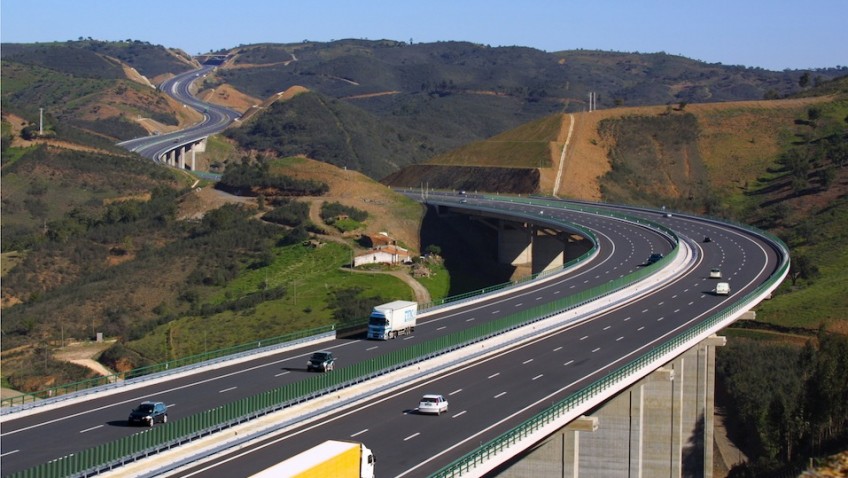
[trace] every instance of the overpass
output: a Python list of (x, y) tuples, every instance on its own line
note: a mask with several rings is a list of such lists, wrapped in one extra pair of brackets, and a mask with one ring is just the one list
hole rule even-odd
[[(486, 358), (479, 354), (459, 361), (476, 365), (459, 373), (438, 371), (450, 383), (438, 386), (444, 390), (461, 390), (452, 397), (451, 405), (469, 407), (451, 420), (462, 420), (463, 425), (446, 430), (439, 423), (426, 425), (439, 433), (439, 439), (413, 445), (422, 463), (413, 469), (408, 466), (407, 437), (397, 435), (418, 422), (398, 422), (406, 418), (375, 412), (372, 406), (333, 420), (323, 414), (324, 427), (297, 418), (285, 432), (297, 437), (268, 448), (267, 458), (259, 450), (250, 457), (250, 466), (261, 467), (263, 462), (295, 454), (308, 443), (329, 435), (338, 438), (341, 430), (370, 430), (349, 438), (367, 442), (381, 457), (381, 474), (419, 476), (434, 474), (476, 476), (514, 466), (511, 460), (556, 435), (557, 431), (653, 374), (658, 369), (704, 341), (738, 317), (772, 290), (786, 274), (789, 259), (779, 243), (735, 226), (679, 216), (669, 219), (650, 211), (627, 211), (670, 223), (692, 238), (709, 234), (717, 240), (709, 248), (690, 239), (683, 238), (695, 261), (680, 277), (669, 277), (641, 295), (615, 299), (608, 293), (593, 301), (596, 311), (577, 320), (577, 307), (544, 314), (533, 304), (553, 299), (562, 291), (579, 290), (580, 284), (606, 284), (615, 276), (631, 282), (633, 273), (643, 270), (644, 255), (662, 246), (662, 241), (647, 232), (646, 226), (606, 215), (604, 205), (577, 212), (583, 205), (565, 207), (565, 203), (527, 199), (513, 202), (504, 198), (471, 198), (465, 204), (452, 197), (429, 201), (443, 208), (495, 209), (502, 214), (510, 214), (518, 221), (558, 221), (590, 227), (598, 237), (597, 242), (608, 255), (601, 255), (562, 281), (547, 278), (521, 290), (486, 298), (487, 308), (465, 305), (433, 313), (415, 334), (425, 339), (440, 335), (474, 321), (523, 309), (530, 316), (546, 316), (514, 331), (530, 330), (524, 344), (507, 346), (474, 341), (495, 358)], [(706, 293), (704, 278), (713, 261), (739, 264), (739, 270), (725, 269), (734, 282), (734, 295), (724, 300)], [(486, 391), (495, 386), (484, 383), (507, 375), (506, 369), (512, 372), (510, 400), (498, 400)], [(390, 394), (380, 403), (392, 410), (403, 410), (420, 391), (414, 388), (401, 394)], [(351, 361), (374, 355), (369, 346), (360, 353), (353, 350), (361, 344), (342, 340), (337, 344)], [(214, 471), (219, 476), (239, 476), (248, 470), (240, 459), (232, 470), (223, 465)], [(532, 331), (546, 320), (555, 328), (543, 335)], [(313, 414), (320, 408), (320, 397), (304, 403)], [(179, 408), (190, 414), (192, 404), (178, 397)], [(492, 424), (478, 413), (507, 417)], [(537, 424), (542, 415), (546, 424), (529, 431), (526, 423)], [(532, 351), (539, 356), (519, 359), (511, 357)], [(213, 391), (191, 397), (193, 402), (217, 393)], [(676, 379), (686, 371), (671, 364)], [(672, 422), (683, 431), (687, 426), (679, 419)], [(581, 430), (583, 449), (590, 440)], [(519, 432), (523, 439), (501, 438)], [(453, 445), (447, 450), (440, 448), (442, 440)], [(649, 394), (635, 403), (651, 403)], [(486, 341), (505, 337), (507, 333), (498, 333)], [(372, 348), (394, 347), (396, 343), (386, 343)], [(669, 443), (684, 443), (680, 434)], [(484, 387), (469, 393), (472, 383)], [(205, 381), (200, 374), (194, 376), (192, 382)], [(606, 430), (602, 414), (598, 430)], [(550, 354), (565, 356), (554, 363)], [(560, 377), (547, 384), (543, 377)], [(527, 372), (528, 363), (540, 368)], [(375, 387), (376, 382), (367, 381), (365, 387)], [(106, 430), (116, 437), (121, 430)], [(340, 403), (333, 399), (332, 408), (337, 409)], [(621, 336), (621, 328), (633, 329)], [(679, 392), (680, 401), (689, 395)], [(100, 408), (91, 398), (91, 407)], [(157, 466), (139, 461), (148, 468)], [(252, 383), (267, 379), (247, 379)], [(461, 439), (456, 433), (471, 435)], [(477, 346), (465, 348), (467, 354)], [(568, 444), (563, 438), (560, 449)]]
[(208, 137), (202, 137), (187, 140), (178, 138), (174, 140), (174, 146), (170, 149), (166, 150), (159, 156), (158, 161), (169, 166), (193, 171), (197, 171), (196, 160), (196, 153), (205, 151)]

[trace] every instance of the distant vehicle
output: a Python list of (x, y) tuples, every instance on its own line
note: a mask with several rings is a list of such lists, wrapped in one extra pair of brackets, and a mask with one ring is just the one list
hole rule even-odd
[(467, 199), (464, 199), (464, 198), (460, 200), (460, 203), (467, 203)]
[(664, 215), (664, 217), (669, 218), (673, 217), (672, 216), (672, 213), (668, 212), (667, 211)]
[(704, 243), (708, 243), (712, 242), (710, 236), (705, 236), (703, 241)]
[(647, 262), (648, 265), (653, 264), (664, 258), (664, 255), (660, 253), (655, 253), (651, 254)]
[(162, 402), (144, 401), (131, 411), (127, 421), (129, 425), (141, 424), (151, 427), (156, 423), (167, 423), (168, 418), (167, 411), (167, 406)]
[(467, 194), (466, 191), (462, 190), (460, 190), (459, 193), (459, 195), (465, 195)]
[(725, 282), (720, 282), (716, 284), (715, 293), (715, 295), (729, 295), (730, 291), (730, 287), (729, 283)]
[(375, 306), (369, 318), (367, 338), (371, 339), (386, 340), (391, 338), (395, 338), (399, 335), (406, 335), (414, 332), (417, 318), (417, 303), (409, 301), (395, 301)]
[(329, 477), (336, 478), (374, 478), (376, 459), (371, 450), (361, 443), (344, 441), (328, 440), (301, 453), (276, 464), (251, 476), (251, 478)]
[(448, 402), (442, 395), (434, 394), (425, 394), (421, 399), (418, 408), (418, 413), (440, 414), (448, 411)]
[(716, 268), (712, 268), (709, 274), (709, 278), (714, 279), (721, 279), (722, 275), (720, 269)]
[(334, 366), (335, 358), (332, 352), (328, 351), (319, 351), (313, 353), (307, 362), (307, 371), (313, 371), (328, 372), (333, 370)]

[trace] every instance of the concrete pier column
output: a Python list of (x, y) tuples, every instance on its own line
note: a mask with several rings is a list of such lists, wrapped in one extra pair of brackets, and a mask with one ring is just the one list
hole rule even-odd
[[(581, 416), (565, 426), (534, 447), (523, 455), (519, 462), (512, 464), (505, 470), (496, 476), (501, 477), (519, 478), (529, 477), (543, 477), (576, 478), (580, 477), (580, 434), (592, 433), (598, 430), (599, 423), (597, 417)], [(595, 475), (585, 473), (581, 476), (590, 478)]]
[(498, 258), (499, 262), (516, 266), (526, 266), (532, 264), (532, 242), (533, 236), (531, 228), (524, 224), (511, 221), (500, 220), (498, 223)]
[(180, 146), (178, 149), (177, 147), (178, 166), (181, 169), (185, 169), (185, 146)]
[(565, 246), (567, 239), (565, 233), (547, 228), (542, 228), (535, 226), (532, 229), (532, 273), (535, 274), (551, 269), (560, 268), (565, 262)]

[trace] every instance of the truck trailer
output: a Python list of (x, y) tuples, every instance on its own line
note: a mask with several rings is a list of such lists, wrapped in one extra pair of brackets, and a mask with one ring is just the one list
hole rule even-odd
[(411, 334), (414, 330), (416, 324), (417, 314), (417, 302), (401, 301), (399, 300), (376, 306), (373, 310), (369, 318), (368, 333), (367, 337), (371, 339), (386, 340), (390, 338), (395, 338), (399, 335)]
[(374, 478), (375, 466), (375, 458), (371, 450), (366, 447), (362, 443), (347, 441), (328, 440), (312, 448), (263, 470), (249, 478)]

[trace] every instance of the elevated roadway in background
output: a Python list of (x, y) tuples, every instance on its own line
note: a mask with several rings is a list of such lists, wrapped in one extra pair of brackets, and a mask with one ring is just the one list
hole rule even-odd
[(240, 113), (224, 107), (196, 99), (191, 92), (192, 83), (201, 80), (214, 69), (217, 65), (205, 65), (199, 69), (182, 73), (162, 83), (159, 89), (181, 103), (186, 108), (191, 108), (203, 114), (203, 118), (200, 122), (182, 130), (165, 134), (160, 134), (134, 139), (120, 143), (122, 147), (153, 160), (186, 169), (195, 169), (185, 155), (191, 154), (196, 148), (205, 146), (205, 141), (208, 136), (221, 132), (240, 117)]
[[(240, 457), (220, 459), (183, 472), (185, 476), (245, 476), (328, 438), (365, 441), (376, 453), (381, 476), (426, 476), (629, 361), (653, 349), (739, 299), (778, 272), (783, 256), (767, 239), (729, 225), (680, 216), (666, 218), (654, 211), (627, 211), (669, 224), (685, 238), (695, 257), (690, 270), (632, 303), (618, 304), (589, 320), (469, 363), (425, 383), (409, 385), (357, 409), (327, 416), (319, 422), (292, 428), (268, 446), (247, 448)], [(174, 418), (212, 408), (221, 401), (232, 400), (303, 377), (302, 362), (307, 351), (299, 350), (156, 384), (25, 417), (6, 419), (3, 425), (3, 469), (19, 469), (134, 432), (120, 425), (131, 404), (143, 398), (156, 398), (171, 404)], [(648, 254), (669, 251), (669, 240), (641, 226), (595, 214), (470, 197), (464, 200), (444, 195), (429, 202), (458, 209), (496, 208), (504, 213), (567, 220), (594, 230), (599, 239), (599, 255), (576, 272), (455, 309), (428, 314), (409, 341), (423, 340), (584, 289), (623, 276), (643, 266)], [(410, 341), (377, 342), (338, 339), (321, 346), (335, 350), (346, 361), (364, 360)], [(422, 391), (449, 394), (451, 414), (441, 417), (424, 417), (411, 413)], [(728, 297), (713, 296), (708, 270), (720, 266), (734, 289)], [(57, 447), (53, 454), (43, 452), (47, 445)], [(710, 236), (714, 242), (702, 243), (703, 236)]]

